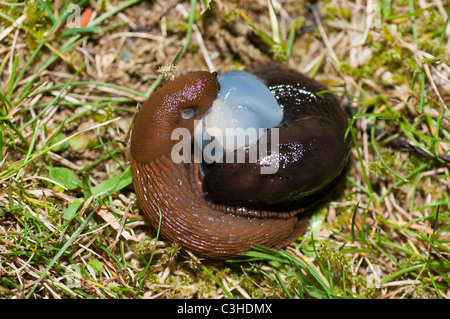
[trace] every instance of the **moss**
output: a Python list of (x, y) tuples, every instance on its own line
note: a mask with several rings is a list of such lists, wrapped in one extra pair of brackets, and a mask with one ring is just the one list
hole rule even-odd
[[(373, 72), (372, 67), (371, 69), (369, 65), (363, 65), (360, 67), (356, 68), (351, 66), (350, 63), (346, 62), (341, 62), (340, 67), (346, 73), (358, 78), (364, 78), (366, 77), (368, 73), (372, 73)], [(364, 72), (361, 71), (365, 70), (364, 71)]]
[(175, 257), (180, 251), (180, 249), (178, 245), (177, 244), (173, 244), (169, 247), (168, 252), (168, 253), (171, 257)]
[[(40, 5), (38, 1), (34, 0), (26, 1), (26, 19), (24, 23), (28, 28), (31, 33), (35, 36), (39, 38), (43, 37), (50, 26), (50, 20), (47, 13), (44, 8)], [(34, 37), (30, 35), (28, 41), (32, 48), (36, 46)]]
[(377, 161), (378, 162), (370, 162), (368, 166), (369, 172), (376, 176), (380, 177), (384, 179), (389, 173), (387, 170), (381, 163)]
[(387, 66), (395, 67), (402, 63), (403, 56), (407, 55), (405, 51), (404, 53), (403, 50), (399, 48), (390, 48), (386, 47), (384, 51), (377, 57), (381, 59), (380, 64)]
[(147, 275), (146, 279), (147, 283), (149, 283), (153, 284), (158, 282), (159, 278), (157, 274), (153, 272), (151, 272)]
[(252, 291), (251, 296), (254, 299), (260, 299), (264, 297), (264, 293), (262, 289), (258, 288)]
[(376, 297), (379, 290), (379, 288), (373, 287), (367, 287), (364, 292), (364, 296), (367, 298), (372, 299)]
[(428, 288), (427, 288), (423, 286), (417, 286), (419, 287), (415, 287), (414, 290), (413, 295), (414, 293), (414, 297), (422, 297), (422, 298), (426, 296), (428, 292)]
[(391, 33), (388, 27), (388, 24), (383, 24), (382, 29), (382, 33), (384, 37), (384, 41), (385, 41), (390, 44), (395, 44), (396, 40), (394, 36)]
[(383, 73), (381, 77), (381, 83), (386, 86), (390, 86), (404, 83), (405, 81), (405, 77), (401, 74), (397, 73), (393, 73), (389, 71), (387, 71)]
[(177, 25), (178, 26), (178, 30), (182, 32), (186, 32), (188, 29), (188, 24), (184, 22), (178, 22)]
[(412, 24), (410, 23), (402, 23), (398, 25), (398, 32), (403, 36), (411, 35), (412, 33)]
[(352, 220), (354, 213), (354, 207), (352, 206), (346, 206), (344, 207), (337, 207), (336, 210), (336, 219), (329, 227), (332, 229), (338, 229), (342, 227), (344, 227)]
[(321, 12), (323, 18), (334, 21), (337, 17), (341, 19), (344, 19), (348, 21), (352, 18), (353, 14), (352, 10), (350, 7), (346, 6), (339, 6), (334, 2), (327, 3), (327, 1), (325, 1), (322, 7), (323, 8)]
[(171, 275), (170, 275), (168, 276), (167, 276), (165, 280), (165, 284), (169, 284), (170, 285), (174, 283), (175, 283), (176, 279), (177, 278)]
[(424, 38), (420, 43), (421, 49), (427, 52), (428, 52), (436, 54), (436, 53), (440, 53), (440, 51), (435, 51), (439, 46), (439, 39), (435, 38)]
[(143, 240), (145, 241), (141, 241), (137, 244), (136, 249), (137, 253), (146, 254), (148, 254), (152, 252), (155, 242), (152, 240)]
[(444, 17), (440, 14), (438, 10), (428, 10), (427, 15), (419, 16), (418, 19), (419, 20), (416, 24), (418, 34), (423, 34), (425, 37), (429, 38), (428, 37), (436, 32), (436, 26), (443, 26), (445, 21), (444, 22)]
[(286, 61), (286, 52), (281, 44), (273, 44), (270, 49), (270, 53), (275, 61), (282, 63)]
[(207, 299), (214, 298), (212, 289), (212, 285), (205, 283), (204, 284), (200, 284), (198, 287), (197, 296), (199, 299)]
[[(423, 259), (419, 257), (421, 256), (415, 255), (409, 255), (408, 257), (401, 260), (400, 259), (400, 263), (403, 267), (407, 268), (422, 264), (423, 263)], [(409, 244), (406, 245), (409, 246)]]
[(193, 284), (194, 282), (195, 281), (191, 278), (187, 276), (185, 277), (183, 277), (180, 283), (183, 286), (189, 286)]
[(420, 71), (421, 69), (420, 65), (417, 62), (412, 56), (407, 56), (409, 57), (405, 57), (403, 64), (406, 68), (408, 70), (413, 73), (416, 73)]
[(240, 286), (247, 291), (251, 291), (256, 288), (255, 287), (253, 280), (248, 277), (245, 277), (244, 279), (240, 281)]
[(97, 122), (105, 122), (117, 118), (116, 112), (114, 106), (110, 104), (100, 111), (94, 111), (89, 113), (91, 118)]
[(351, 268), (352, 264), (352, 260), (350, 255), (344, 253), (340, 250), (336, 250), (324, 247), (318, 249), (318, 253), (319, 257), (323, 262), (330, 263), (334, 272), (339, 276), (343, 271), (347, 271)]

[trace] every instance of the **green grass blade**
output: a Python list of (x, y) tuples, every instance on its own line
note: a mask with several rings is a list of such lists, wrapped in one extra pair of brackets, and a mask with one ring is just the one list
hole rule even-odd
[(89, 214), (83, 222), (70, 237), (66, 242), (61, 248), (42, 273), (36, 281), (26, 296), (27, 299), (29, 299), (39, 284), (53, 266), (65, 252), (82, 232), (83, 231), (94, 214), (96, 210), (97, 209), (92, 209), (91, 213)]
[(421, 14), (424, 12), (429, 10), (433, 8), (434, 6), (435, 5), (431, 5), (425, 8), (416, 10), (412, 12), (407, 13), (407, 14), (392, 16), (386, 18), (387, 21), (390, 21), (398, 19), (408, 18), (412, 18)]

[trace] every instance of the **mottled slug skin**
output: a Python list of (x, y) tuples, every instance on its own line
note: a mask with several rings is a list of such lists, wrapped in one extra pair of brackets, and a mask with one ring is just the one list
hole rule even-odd
[[(194, 72), (178, 78), (154, 92), (144, 104), (137, 116), (131, 139), (131, 161), (135, 190), (139, 206), (151, 224), (157, 229), (161, 218), (161, 235), (166, 239), (176, 243), (200, 257), (215, 259), (227, 259), (236, 257), (249, 250), (252, 243), (276, 249), (284, 247), (295, 240), (305, 228), (306, 222), (294, 215), (303, 208), (297, 207), (289, 211), (246, 209), (228, 205), (221, 194), (216, 204), (206, 198), (198, 177), (196, 164), (174, 164), (170, 157), (171, 148), (179, 141), (171, 141), (172, 130), (181, 127), (188, 128), (193, 136), (193, 120), (200, 120), (216, 98), (219, 85), (215, 76), (207, 72)], [(314, 133), (329, 130), (328, 126), (338, 127), (338, 133), (332, 141), (326, 143), (340, 143), (344, 146), (336, 154), (327, 154), (332, 148), (325, 148), (318, 156), (325, 156), (316, 168), (312, 166), (307, 166), (308, 174), (302, 173), (310, 183), (299, 191), (281, 184), (274, 186), (283, 194), (273, 195), (271, 200), (278, 198), (283, 200), (292, 196), (301, 197), (303, 193), (310, 193), (322, 188), (340, 173), (346, 162), (349, 145), (340, 132), (346, 127), (346, 118), (333, 106), (316, 112), (311, 105), (311, 114), (295, 111), (300, 105), (293, 105), (291, 110), (285, 113), (282, 126), (290, 129), (283, 139), (284, 143), (298, 142), (298, 134), (303, 133), (305, 129), (296, 128), (297, 121), (309, 127), (307, 139), (314, 138)], [(279, 99), (286, 109), (290, 109), (287, 90), (275, 91), (285, 73), (289, 77), (298, 75), (279, 69), (272, 69), (256, 75), (266, 79), (270, 88), (283, 96)], [(221, 191), (225, 191), (241, 184), (258, 183), (258, 177), (245, 176), (232, 182)], [(182, 119), (180, 112), (187, 107), (195, 107), (197, 115), (189, 120)], [(298, 179), (299, 168), (286, 172), (288, 179)], [(312, 118), (308, 125), (296, 120), (300, 116)], [(311, 165), (318, 159), (314, 158), (306, 164)], [(312, 86), (312, 90), (319, 90), (323, 87)], [(318, 178), (313, 177), (316, 169)], [(330, 134), (337, 134), (334, 130)]]

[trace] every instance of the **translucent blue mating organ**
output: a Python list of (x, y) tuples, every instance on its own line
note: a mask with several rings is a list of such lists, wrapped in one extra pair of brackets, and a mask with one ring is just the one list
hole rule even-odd
[[(215, 153), (202, 152), (206, 161), (209, 162), (220, 159), (223, 152), (230, 152), (254, 144), (260, 137), (261, 129), (266, 128), (270, 128), (278, 126), (283, 117), (283, 110), (269, 89), (261, 79), (248, 72), (238, 70), (227, 72), (217, 77), (220, 84), (220, 88), (217, 99), (213, 103), (212, 107), (206, 112), (201, 121), (197, 125), (194, 132), (196, 144), (204, 149), (207, 145), (213, 141), (215, 142)], [(238, 134), (245, 134), (242, 139)], [(218, 149), (221, 145), (222, 151)]]

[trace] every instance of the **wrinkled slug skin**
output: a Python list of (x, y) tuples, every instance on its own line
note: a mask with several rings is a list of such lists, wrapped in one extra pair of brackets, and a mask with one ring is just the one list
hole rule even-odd
[(176, 243), (200, 257), (215, 259), (224, 259), (236, 257), (241, 253), (249, 250), (252, 242), (269, 247), (280, 248), (295, 240), (297, 236), (297, 230), (301, 225), (296, 217), (285, 219), (272, 218), (268, 219), (251, 218), (230, 215), (226, 212), (213, 209), (205, 200), (201, 193), (196, 191), (189, 179), (190, 173), (188, 168), (182, 164), (174, 165), (169, 156), (163, 156), (150, 163), (139, 163), (132, 160), (134, 181), (137, 198), (141, 208), (152, 225), (157, 229), (159, 221), (158, 211), (162, 213), (160, 233), (166, 239)]
[[(194, 180), (194, 164), (174, 164), (170, 156), (171, 149), (178, 141), (171, 141), (172, 130), (179, 127), (185, 127), (193, 133), (193, 121), (200, 118), (212, 104), (217, 95), (219, 85), (215, 76), (207, 72), (194, 72), (178, 78), (154, 92), (145, 103), (137, 115), (131, 138), (131, 164), (135, 190), (139, 206), (153, 227), (157, 228), (160, 221), (159, 211), (161, 214), (161, 235), (166, 239), (176, 243), (200, 257), (215, 259), (226, 259), (236, 257), (243, 252), (248, 251), (252, 243), (274, 248), (280, 248), (294, 241), (304, 227), (304, 223), (296, 217), (284, 218), (256, 218), (230, 215), (225, 208), (218, 209), (205, 199)], [(185, 107), (196, 107), (197, 115), (190, 120), (183, 120), (179, 113)]]

